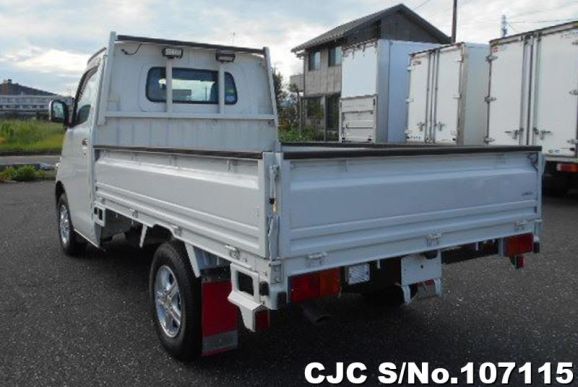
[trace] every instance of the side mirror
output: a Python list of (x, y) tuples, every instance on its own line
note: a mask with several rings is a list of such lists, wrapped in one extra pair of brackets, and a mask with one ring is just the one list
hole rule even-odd
[(49, 120), (52, 122), (65, 124), (65, 127), (68, 123), (69, 110), (67, 104), (60, 100), (51, 100), (49, 104)]

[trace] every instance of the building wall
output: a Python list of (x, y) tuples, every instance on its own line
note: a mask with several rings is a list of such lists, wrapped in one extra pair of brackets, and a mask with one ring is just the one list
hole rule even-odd
[(340, 93), (341, 89), (341, 65), (338, 65), (329, 67), (329, 48), (324, 48), (320, 50), (320, 69), (311, 71), (307, 68), (309, 51), (304, 58), (305, 64), (304, 74), (305, 92), (305, 96), (319, 96)]
[(61, 99), (68, 103), (72, 102), (72, 98), (67, 98), (54, 95), (45, 96), (37, 95), (29, 95), (22, 94), (18, 95), (0, 95), (0, 115), (29, 116), (33, 116), (39, 114), (47, 114), (49, 102), (54, 99)]

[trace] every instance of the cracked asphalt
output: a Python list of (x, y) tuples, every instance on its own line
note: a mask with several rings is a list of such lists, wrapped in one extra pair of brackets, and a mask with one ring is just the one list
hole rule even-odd
[[(367, 385), (377, 384), (378, 366), (381, 362), (426, 361), (433, 367), (445, 367), (457, 376), (465, 362), (532, 362), (535, 367), (547, 362), (574, 361), (574, 372), (578, 375), (578, 191), (562, 199), (546, 198), (544, 205), (544, 240), (541, 254), (528, 256), (525, 270), (514, 270), (506, 259), (490, 257), (444, 267), (444, 298), (419, 301), (397, 310), (370, 307), (354, 294), (322, 302), (334, 317), (322, 326), (312, 326), (293, 308), (274, 314), (272, 329), (259, 334), (241, 333), (239, 350), (191, 363), (180, 363), (167, 356), (158, 343), (151, 320), (147, 294), (147, 278), (152, 252), (135, 250), (119, 240), (108, 245), (106, 253), (90, 247), (82, 257), (74, 259), (62, 255), (58, 244), (51, 182), (0, 184), (0, 385), (137, 385), (166, 383), (172, 385), (304, 385), (304, 367), (311, 361), (322, 362), (329, 368), (337, 362), (364, 362), (369, 368)], [(511, 385), (521, 385), (515, 375)]]

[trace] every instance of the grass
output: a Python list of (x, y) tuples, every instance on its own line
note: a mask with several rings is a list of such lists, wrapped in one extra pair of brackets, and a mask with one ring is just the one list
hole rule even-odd
[(12, 119), (8, 120), (0, 120), (0, 154), (35, 153), (58, 153), (61, 151), (64, 132), (62, 125), (40, 120), (19, 120)]

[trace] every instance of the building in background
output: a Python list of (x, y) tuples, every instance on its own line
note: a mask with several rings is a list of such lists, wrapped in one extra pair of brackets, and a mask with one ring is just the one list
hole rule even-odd
[(339, 119), (339, 102), (341, 91), (341, 69), (342, 47), (376, 39), (382, 39), (449, 44), (452, 39), (403, 4), (395, 6), (352, 21), (339, 26), (292, 49), (293, 53), (303, 60), (303, 73), (295, 75), (290, 77), (290, 84), (294, 84), (302, 95), (301, 120), (301, 125), (305, 127), (312, 127), (318, 130), (323, 130), (326, 138), (337, 138)]
[(17, 83), (13, 83), (11, 79), (6, 79), (0, 85), (0, 117), (31, 118), (31, 117), (42, 118), (46, 117), (50, 100), (57, 99), (61, 99), (70, 104), (72, 98), (60, 96), (56, 94), (21, 85)]

